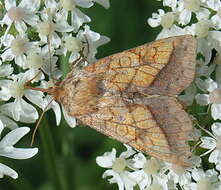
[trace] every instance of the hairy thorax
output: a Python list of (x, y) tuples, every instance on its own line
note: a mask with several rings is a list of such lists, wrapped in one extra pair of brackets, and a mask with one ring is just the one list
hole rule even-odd
[(93, 75), (93, 74), (89, 76), (84, 73), (83, 71), (79, 71), (74, 74), (69, 75), (66, 80), (59, 85), (55, 95), (54, 96), (55, 99), (62, 104), (69, 115), (74, 116), (78, 116), (86, 114), (89, 114), (96, 111), (99, 100), (102, 96), (104, 92), (102, 88), (100, 87), (101, 83), (101, 75)]

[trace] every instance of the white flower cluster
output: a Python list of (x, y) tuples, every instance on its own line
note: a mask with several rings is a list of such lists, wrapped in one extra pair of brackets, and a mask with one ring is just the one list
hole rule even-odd
[[(61, 108), (50, 96), (38, 91), (26, 89), (24, 85), (31, 80), (31, 86), (43, 88), (47, 88), (51, 86), (55, 80), (59, 79), (62, 75), (60, 62), (62, 56), (68, 60), (67, 64), (83, 59), (84, 64), (90, 63), (95, 60), (95, 56), (98, 47), (108, 42), (109, 38), (92, 31), (87, 24), (92, 20), (80, 10), (83, 8), (91, 8), (96, 2), (105, 8), (109, 8), (109, 0), (36, 0), (4, 0), (0, 2), (0, 32), (0, 102), (0, 132), (6, 127), (12, 130), (0, 142), (0, 155), (17, 159), (25, 159), (31, 157), (37, 153), (37, 149), (28, 149), (26, 150), (13, 148), (13, 145), (23, 136), (27, 133), (29, 129), (25, 127), (19, 128), (17, 122), (28, 123), (35, 123), (39, 116), (36, 106), (43, 110), (52, 108), (56, 116), (57, 125), (59, 125), (61, 118)], [(18, 177), (16, 172), (6, 166), (0, 164), (0, 178), (5, 174), (14, 178)], [(64, 113), (65, 118), (71, 127), (75, 126), (75, 119)], [(51, 102), (50, 106), (46, 106)]]
[(111, 152), (107, 152), (102, 156), (98, 156), (96, 160), (98, 165), (105, 168), (109, 168), (103, 173), (103, 178), (112, 177), (107, 180), (111, 183), (117, 183), (119, 190), (134, 190), (137, 186), (141, 190), (202, 190), (217, 190), (221, 188), (221, 183), (219, 179), (218, 172), (214, 169), (210, 169), (206, 171), (200, 168), (196, 168), (187, 169), (173, 164), (165, 163), (155, 158), (146, 157), (141, 153), (137, 153), (128, 146), (126, 145), (127, 150), (121, 153), (118, 158), (116, 155), (116, 151), (114, 148)]
[[(178, 189), (187, 190), (216, 190), (221, 189), (221, 97), (221, 0), (160, 0), (167, 11), (160, 9), (147, 20), (148, 24), (153, 27), (162, 27), (162, 31), (158, 34), (157, 39), (178, 35), (191, 34), (196, 37), (198, 46), (197, 53), (197, 58), (196, 77), (194, 81), (178, 98), (192, 108), (194, 116), (198, 119), (200, 124), (196, 132), (200, 137), (194, 147), (197, 151), (195, 152), (200, 152), (196, 158), (196, 166), (190, 169), (186, 169), (166, 163), (164, 164), (153, 158), (146, 158), (142, 153), (135, 153), (129, 148), (118, 157), (116, 157), (116, 149), (106, 153), (102, 156), (97, 157), (97, 162), (101, 167), (110, 168), (104, 173), (103, 177), (112, 176), (109, 180), (110, 183), (117, 183), (120, 190), (132, 190), (137, 186), (142, 190), (174, 190)], [(193, 110), (201, 110), (201, 114), (200, 112)], [(207, 129), (204, 128), (206, 125)]]

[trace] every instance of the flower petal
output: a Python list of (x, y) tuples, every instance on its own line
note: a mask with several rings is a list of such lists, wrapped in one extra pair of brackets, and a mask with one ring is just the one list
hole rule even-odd
[(145, 173), (143, 170), (139, 170), (137, 171), (131, 172), (129, 175), (130, 178), (134, 179), (138, 185), (140, 189), (144, 189), (150, 186), (151, 184), (151, 176), (150, 176), (146, 174)]
[(80, 26), (84, 23), (90, 22), (91, 20), (88, 16), (83, 13), (78, 9), (75, 9), (72, 13), (72, 26), (74, 26), (76, 31), (78, 30)]
[(5, 0), (4, 4), (5, 2), (5, 7), (7, 11), (11, 8), (14, 7), (16, 7), (16, 1), (14, 0)]
[[(50, 106), (53, 110), (55, 114), (56, 118), (56, 125), (58, 126), (60, 124), (61, 118), (61, 112), (60, 107), (58, 103), (54, 101), (53, 100)], [(76, 123), (75, 121), (75, 125), (76, 127)]]
[(32, 157), (37, 154), (38, 150), (38, 148), (14, 148), (13, 151), (7, 152), (6, 152), (3, 154), (0, 153), (1, 156), (4, 156), (9, 158), (18, 159), (27, 159)]
[(42, 108), (44, 105), (43, 95), (44, 95), (42, 92), (33, 90), (26, 90), (25, 93), (25, 97), (31, 102), (35, 104), (39, 107)]
[(102, 178), (105, 178), (109, 176), (112, 176), (112, 178), (108, 179), (109, 183), (117, 183), (118, 185), (118, 190), (124, 190), (124, 184), (119, 174), (115, 172), (112, 170), (108, 170), (104, 172), (102, 176)]
[(62, 105), (62, 109), (64, 117), (69, 126), (73, 128), (74, 127), (76, 126), (76, 118), (73, 117), (68, 115), (66, 111)]
[(40, 2), (42, 1), (38, 0), (27, 0), (29, 1), (25, 0), (22, 0), (18, 6), (19, 7), (21, 7), (27, 9), (29, 11), (33, 11), (31, 12), (38, 10), (40, 6)]
[(143, 167), (146, 162), (147, 161), (145, 156), (141, 153), (139, 153), (135, 155), (134, 156), (132, 160), (132, 166), (137, 169), (143, 168)]
[(0, 119), (4, 124), (6, 127), (12, 130), (17, 128), (18, 126), (18, 124), (14, 121), (8, 117), (4, 116), (5, 115), (0, 115)]
[(129, 146), (125, 144), (124, 145), (127, 149), (127, 150), (121, 153), (119, 157), (123, 158), (127, 158), (131, 156), (137, 152), (135, 151)]
[(4, 126), (1, 120), (0, 121), (0, 136), (4, 128)]
[(101, 5), (106, 9), (108, 9), (110, 7), (110, 3), (109, 0), (92, 0), (95, 2)]
[(207, 94), (198, 94), (194, 97), (196, 98), (196, 102), (201, 105), (208, 105), (210, 103), (209, 99), (209, 95)]
[(116, 151), (113, 147), (112, 152), (107, 152), (103, 154), (105, 155), (101, 156), (98, 156), (96, 159), (96, 163), (100, 166), (106, 168), (111, 168), (115, 159), (116, 159)]
[(5, 165), (0, 163), (0, 178), (3, 178), (5, 174), (6, 175), (12, 177), (14, 179), (18, 178), (18, 175), (16, 171)]
[(28, 127), (19, 127), (21, 128), (17, 128), (11, 131), (6, 135), (4, 136), (0, 142), (0, 147), (2, 147), (16, 144), (23, 136), (27, 134), (30, 130)]
[(221, 104), (212, 104), (211, 109), (211, 114), (214, 120), (221, 119)]
[(16, 29), (20, 34), (24, 34), (26, 32), (27, 28), (27, 27), (24, 21), (14, 21), (14, 24)]
[(200, 144), (200, 147), (207, 149), (214, 149), (216, 146), (216, 140), (211, 137), (202, 137), (200, 138), (202, 142), (202, 144)]
[(213, 134), (219, 138), (221, 138), (221, 123), (217, 122), (216, 122), (212, 124), (211, 128), (213, 132)]
[(216, 149), (213, 151), (212, 152), (209, 157), (208, 161), (211, 163), (217, 163), (219, 159), (221, 156), (221, 152), (217, 149)]

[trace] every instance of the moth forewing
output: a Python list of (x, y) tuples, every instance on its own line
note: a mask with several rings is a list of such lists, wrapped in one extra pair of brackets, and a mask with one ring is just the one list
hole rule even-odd
[[(196, 45), (196, 41), (193, 36), (188, 35), (166, 38), (106, 57), (80, 70), (71, 73), (60, 85), (54, 93), (55, 98), (64, 106), (69, 115), (74, 116), (86, 125), (88, 125), (106, 135), (130, 145), (135, 148), (165, 161), (184, 166), (189, 166), (188, 158), (191, 154), (186, 143), (189, 139), (188, 134), (192, 129), (192, 122), (188, 115), (183, 109), (176, 99), (175, 96), (187, 87), (193, 81), (195, 72)], [(146, 97), (142, 96), (146, 93)]]

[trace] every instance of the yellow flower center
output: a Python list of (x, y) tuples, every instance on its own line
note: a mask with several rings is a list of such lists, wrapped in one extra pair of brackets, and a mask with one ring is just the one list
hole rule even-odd
[(207, 36), (209, 31), (209, 23), (205, 20), (200, 20), (196, 25), (196, 29), (195, 27), (197, 37), (199, 38), (203, 38)]
[(72, 11), (76, 6), (76, 4), (74, 0), (60, 0), (60, 3), (62, 7), (68, 11)]
[(175, 18), (173, 13), (166, 13), (166, 14), (162, 16), (161, 21), (161, 23), (162, 27), (166, 29), (171, 27), (173, 25)]
[(124, 170), (126, 166), (126, 160), (123, 158), (117, 158), (114, 162), (112, 168), (114, 171), (119, 173), (123, 171), (124, 171)]
[(54, 23), (53, 23), (49, 21), (45, 21), (47, 22), (42, 22), (37, 25), (37, 29), (38, 33), (44, 36), (46, 36), (51, 35), (54, 31), (55, 30), (54, 27)]
[(66, 37), (65, 43), (65, 47), (66, 47), (68, 51), (75, 52), (79, 52), (82, 48), (83, 46), (81, 41), (74, 37), (68, 37), (67, 39)]
[(160, 167), (160, 162), (158, 160), (154, 159), (150, 159), (149, 161), (148, 159), (144, 165), (143, 169), (145, 173), (150, 174), (156, 174), (159, 170), (161, 166)]
[(184, 7), (192, 12), (195, 12), (199, 10), (200, 8), (200, 1), (198, 0), (184, 0)]
[(13, 54), (16, 56), (18, 56), (26, 52), (27, 50), (27, 45), (28, 41), (25, 39), (19, 37), (13, 40), (12, 41), (10, 46)]

